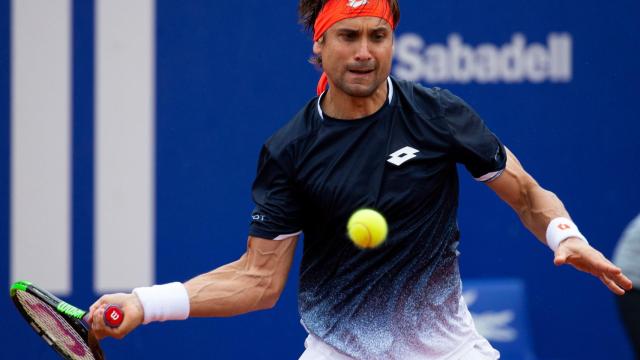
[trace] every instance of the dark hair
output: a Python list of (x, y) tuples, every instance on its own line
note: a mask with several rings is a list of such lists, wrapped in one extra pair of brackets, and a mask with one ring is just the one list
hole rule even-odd
[[(299, 22), (303, 25), (305, 30), (313, 34), (313, 30), (316, 19), (323, 7), (327, 2), (329, 0), (300, 0), (298, 7), (299, 18), (300, 16)], [(400, 19), (400, 12), (398, 0), (373, 0), (376, 1), (388, 1), (393, 18), (394, 23), (397, 24)], [(312, 56), (310, 60), (311, 63), (321, 66), (322, 62), (321, 58), (317, 56)]]

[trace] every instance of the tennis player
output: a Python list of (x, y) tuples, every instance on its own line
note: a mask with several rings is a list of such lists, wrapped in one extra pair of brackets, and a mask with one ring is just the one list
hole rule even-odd
[[(313, 33), (315, 59), (324, 71), (315, 97), (263, 145), (252, 193), (255, 204), (246, 253), (236, 261), (187, 281), (134, 289), (132, 294), (105, 295), (90, 308), (95, 319), (101, 318), (105, 303), (122, 304), (127, 315), (124, 324), (118, 329), (106, 328), (100, 320), (92, 323), (98, 336), (122, 337), (142, 323), (190, 318), (229, 316), (273, 307), (285, 284), (299, 235), (304, 232), (304, 251), (299, 277), (299, 308), (304, 326), (309, 333), (301, 359), (498, 359), (500, 354), (477, 332), (462, 295), (457, 250), (459, 235), (456, 217), (458, 202), (457, 162), (463, 164), (474, 179), (484, 183), (515, 210), (526, 227), (554, 252), (556, 265), (569, 264), (600, 279), (613, 293), (622, 294), (632, 286), (629, 279), (586, 241), (556, 195), (542, 188), (467, 104), (446, 90), (432, 89), (390, 77), (393, 49), (393, 35), (399, 19), (398, 0), (301, 0), (299, 7), (302, 21)], [(389, 239), (379, 249), (358, 250), (346, 236), (346, 223), (351, 213), (362, 207), (378, 209), (389, 220)]]

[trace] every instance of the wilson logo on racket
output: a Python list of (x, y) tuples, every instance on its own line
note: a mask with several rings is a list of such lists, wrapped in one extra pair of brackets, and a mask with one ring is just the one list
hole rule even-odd
[(79, 309), (65, 302), (61, 302), (57, 307), (57, 310), (67, 315), (75, 318), (80, 319), (85, 315), (85, 311)]

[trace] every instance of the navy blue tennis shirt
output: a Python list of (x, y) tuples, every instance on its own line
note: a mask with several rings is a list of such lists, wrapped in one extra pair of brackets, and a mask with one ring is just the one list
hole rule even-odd
[[(462, 347), (483, 340), (477, 333), (462, 297), (456, 250), (459, 238), (457, 223), (458, 187), (457, 163), (462, 163), (476, 180), (488, 181), (500, 175), (505, 168), (506, 156), (504, 146), (467, 104), (446, 90), (424, 88), (419, 84), (388, 78), (389, 100), (374, 114), (357, 120), (338, 120), (321, 113), (320, 98), (314, 98), (288, 123), (267, 140), (261, 151), (257, 173), (253, 186), (253, 198), (256, 204), (250, 227), (250, 235), (268, 239), (280, 239), (304, 231), (304, 247), (299, 279), (299, 308), (304, 326), (309, 332), (340, 351), (354, 358), (378, 359), (403, 358), (444, 358), (463, 351)], [(389, 226), (388, 239), (377, 249), (360, 250), (347, 237), (346, 224), (351, 214), (359, 208), (372, 208), (384, 214)]]

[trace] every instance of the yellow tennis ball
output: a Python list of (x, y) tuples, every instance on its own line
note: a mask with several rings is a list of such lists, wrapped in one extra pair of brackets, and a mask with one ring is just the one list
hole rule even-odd
[(377, 211), (370, 209), (361, 209), (352, 214), (347, 225), (348, 235), (355, 245), (363, 249), (374, 248), (380, 245), (386, 238), (388, 230), (387, 223), (384, 217)]

